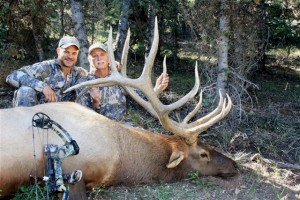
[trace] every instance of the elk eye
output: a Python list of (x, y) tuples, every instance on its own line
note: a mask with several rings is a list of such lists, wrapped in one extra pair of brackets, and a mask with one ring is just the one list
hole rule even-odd
[(200, 156), (202, 158), (208, 158), (208, 157), (206, 153), (201, 153)]

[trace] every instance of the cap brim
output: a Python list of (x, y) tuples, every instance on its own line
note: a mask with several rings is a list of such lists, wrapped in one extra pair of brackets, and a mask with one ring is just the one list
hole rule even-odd
[(93, 48), (89, 50), (89, 55), (93, 50), (97, 49), (101, 49), (106, 52), (107, 52), (107, 50), (103, 48), (99, 47), (94, 47), (96, 48)]
[(78, 45), (74, 43), (68, 43), (70, 44), (66, 44), (59, 47), (63, 48), (67, 48), (71, 46), (74, 46), (78, 48), (79, 49), (80, 49)]

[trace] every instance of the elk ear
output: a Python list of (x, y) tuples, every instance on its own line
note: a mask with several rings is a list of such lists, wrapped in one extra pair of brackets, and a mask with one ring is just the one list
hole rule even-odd
[(169, 160), (169, 163), (165, 166), (168, 168), (173, 168), (177, 166), (184, 158), (184, 155), (182, 151), (176, 151), (174, 152), (173, 152)]

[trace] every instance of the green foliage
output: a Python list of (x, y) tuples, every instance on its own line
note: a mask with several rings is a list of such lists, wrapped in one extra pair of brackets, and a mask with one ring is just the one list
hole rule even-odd
[(115, 31), (116, 30), (118, 29), (118, 25), (121, 11), (122, 7), (122, 1), (118, 0), (107, 1), (107, 9), (106, 16), (102, 19), (104, 24), (104, 26), (107, 30), (111, 25)]
[(35, 184), (37, 185), (21, 186), (20, 186), (17, 192), (12, 199), (15, 200), (28, 200), (43, 199), (47, 199), (48, 194), (49, 194), (50, 200), (54, 200), (58, 198), (55, 194), (51, 195), (49, 193), (50, 189), (46, 187), (41, 186), (40, 184)]
[(251, 177), (250, 175), (250, 179), (252, 182), (251, 186), (247, 192), (247, 196), (251, 198), (253, 198), (254, 195), (257, 191), (261, 183), (260, 179), (258, 179), (260, 178), (256, 176), (258, 175), (252, 175)]
[[(300, 45), (300, 23), (299, 23), (297, 15), (294, 15), (294, 9), (298, 9), (296, 8), (291, 7), (293, 6), (286, 6), (290, 4), (289, 3), (285, 3), (281, 0), (271, 2), (270, 0), (266, 5), (266, 9), (267, 23), (270, 27), (270, 39), (271, 43), (273, 46), (282, 45)], [(298, 1), (298, 7), (299, 9), (300, 4)]]
[[(148, 199), (169, 200), (170, 190), (168, 186), (169, 185), (163, 184), (156, 187), (154, 191), (150, 186), (144, 186), (140, 188), (137, 188), (137, 192), (136, 190), (135, 193), (140, 193), (138, 194), (146, 199)], [(109, 188), (104, 187), (102, 186), (98, 186), (100, 187), (93, 188), (93, 189), (89, 194), (89, 198), (94, 199), (120, 199), (116, 196), (121, 195), (116, 191), (117, 192), (113, 192), (111, 187)], [(130, 196), (130, 191), (129, 194)]]
[[(4, 43), (8, 46), (16, 46), (21, 50), (25, 50), (26, 58), (23, 58), (28, 62), (39, 59), (36, 52), (35, 38), (33, 36), (33, 31), (35, 31), (35, 35), (41, 39), (42, 44), (48, 46), (47, 40), (52, 36), (51, 30), (56, 30), (52, 27), (51, 29), (46, 29), (53, 19), (48, 16), (52, 16), (54, 12), (54, 6), (55, 4), (45, 0), (39, 1), (36, 0), (32, 1), (8, 1), (2, 5), (0, 11), (1, 19), (0, 38), (4, 39), (0, 42), (0, 47)], [(45, 48), (46, 52), (49, 49)]]
[(198, 186), (202, 188), (211, 188), (216, 189), (218, 187), (217, 184), (213, 183), (209, 181), (203, 177), (200, 176), (199, 172), (195, 171), (193, 171), (188, 173), (189, 179), (193, 184)]
[(157, 199), (160, 200), (168, 200), (170, 199), (169, 195), (170, 197), (170, 190), (167, 184), (163, 185), (162, 185), (158, 187), (157, 195)]
[(208, 106), (213, 103), (213, 101), (214, 97), (210, 94), (209, 94), (205, 95), (205, 97), (203, 99), (203, 104), (204, 106)]
[[(8, 33), (8, 28), (6, 22), (5, 24), (5, 19), (4, 17), (0, 17), (0, 46), (2, 46), (3, 42), (7, 41), (5, 39)], [(1, 7), (0, 5), (0, 16), (4, 16), (8, 14), (9, 12), (8, 2), (4, 3), (3, 3)]]
[(11, 43), (7, 43), (3, 42), (1, 46), (0, 44), (0, 68), (1, 72), (0, 77), (0, 87), (9, 87), (7, 86), (9, 85), (5, 84), (5, 80), (8, 74), (19, 67), (21, 63), (23, 63), (27, 55), (26, 50), (23, 48), (17, 45)]
[(192, 171), (188, 173), (189, 179), (193, 184), (196, 184), (198, 182), (199, 178), (199, 172), (197, 171)]
[(109, 189), (104, 186), (99, 186), (94, 188), (93, 188), (91, 192), (89, 192), (89, 197), (93, 199), (100, 199), (104, 196), (106, 196), (110, 199), (117, 199), (114, 196), (114, 195)]
[(183, 73), (179, 71), (177, 72), (172, 71), (174, 72), (172, 73), (170, 73), (170, 77), (171, 77), (169, 85), (168, 90), (175, 91), (179, 94), (185, 94), (189, 92), (193, 87), (195, 83), (194, 77), (194, 73), (193, 72), (187, 73)]
[[(286, 162), (299, 162), (298, 154), (300, 145), (300, 142), (298, 138), (299, 120), (297, 122), (297, 118), (299, 115), (299, 109), (300, 103), (299, 99), (300, 93), (299, 80), (300, 74), (293, 73), (289, 70), (285, 71), (285, 68), (279, 68), (277, 66), (266, 68), (267, 72), (261, 72), (252, 80), (260, 86), (260, 92), (256, 92), (256, 96), (258, 100), (257, 105), (262, 108), (260, 112), (254, 112), (249, 115), (248, 124), (251, 128), (252, 131), (257, 132), (252, 141), (251, 142), (264, 157), (270, 157), (277, 160), (280, 159)], [(273, 56), (276, 52), (272, 52)]]

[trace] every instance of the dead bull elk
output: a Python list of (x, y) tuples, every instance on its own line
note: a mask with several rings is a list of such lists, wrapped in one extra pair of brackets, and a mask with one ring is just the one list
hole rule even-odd
[[(65, 159), (63, 163), (63, 171), (69, 172), (78, 169), (83, 170), (83, 180), (87, 189), (102, 185), (133, 184), (150, 183), (161, 181), (168, 182), (179, 180), (187, 177), (189, 171), (199, 171), (202, 175), (223, 176), (232, 176), (237, 173), (236, 164), (233, 160), (218, 152), (198, 139), (198, 135), (225, 117), (229, 112), (232, 106), (229, 96), (225, 99), (220, 94), (220, 102), (216, 109), (209, 114), (193, 122), (188, 123), (201, 106), (201, 93), (199, 102), (195, 109), (181, 122), (176, 122), (169, 117), (169, 113), (183, 105), (196, 94), (199, 88), (199, 79), (196, 66), (196, 82), (194, 88), (183, 98), (169, 105), (162, 104), (153, 89), (150, 76), (158, 46), (158, 29), (156, 20), (155, 27), (155, 34), (150, 53), (146, 60), (142, 75), (137, 79), (130, 79), (126, 77), (126, 67), (130, 32), (127, 37), (122, 59), (123, 67), (121, 74), (117, 72), (116, 66), (112, 65), (112, 72), (109, 77), (90, 81), (74, 87), (121, 84), (131, 96), (153, 115), (157, 117), (165, 129), (175, 134), (170, 136), (150, 132), (129, 127), (100, 115), (95, 112), (76, 103), (67, 102), (43, 104), (32, 107), (20, 107), (9, 109), (1, 109), (0, 114), (1, 119), (0, 174), (0, 186), (2, 197), (16, 191), (20, 185), (28, 184), (30, 176), (33, 172), (32, 116), (39, 112), (43, 112), (67, 130), (77, 142), (80, 148), (79, 154)], [(43, 148), (46, 142), (54, 144), (62, 144), (61, 138), (54, 134), (50, 134), (46, 137), (37, 133), (36, 138), (36, 152), (37, 176), (43, 176), (43, 171), (45, 166)], [(112, 31), (110, 31), (108, 44), (111, 63), (115, 63), (112, 51)], [(134, 87), (140, 89), (149, 100), (145, 101), (132, 91)], [(166, 66), (164, 61), (164, 73), (166, 73)]]

